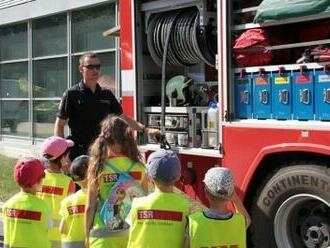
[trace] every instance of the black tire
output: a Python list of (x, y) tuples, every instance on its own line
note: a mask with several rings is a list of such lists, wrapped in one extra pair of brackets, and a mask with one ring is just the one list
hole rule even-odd
[(254, 201), (251, 211), (252, 224), (251, 231), (251, 240), (255, 248), (291, 248), (289, 247), (298, 248), (308, 247), (321, 248), (330, 246), (330, 169), (324, 166), (306, 163), (296, 163), (293, 165), (287, 165), (271, 175), (264, 183)]

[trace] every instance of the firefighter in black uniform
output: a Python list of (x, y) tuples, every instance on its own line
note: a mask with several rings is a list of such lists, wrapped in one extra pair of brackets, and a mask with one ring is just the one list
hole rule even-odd
[(79, 70), (83, 78), (80, 82), (69, 89), (64, 94), (59, 109), (55, 123), (54, 131), (54, 135), (64, 137), (64, 127), (67, 121), (70, 129), (71, 134), (70, 138), (75, 142), (75, 146), (71, 149), (70, 158), (72, 160), (80, 155), (87, 154), (89, 146), (90, 146), (94, 139), (99, 134), (100, 128), (100, 122), (109, 114), (115, 114), (123, 118), (133, 130), (140, 131), (155, 137), (159, 136), (159, 131), (156, 129), (145, 128), (145, 126), (124, 114), (121, 106), (113, 94), (109, 89), (102, 88), (97, 82), (100, 75), (101, 63), (97, 55), (93, 53), (86, 53), (81, 56), (79, 60)]

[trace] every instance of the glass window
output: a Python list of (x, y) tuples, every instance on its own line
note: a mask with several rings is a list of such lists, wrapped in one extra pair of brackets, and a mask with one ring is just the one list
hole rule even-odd
[(115, 4), (109, 4), (104, 6), (100, 6), (80, 11), (72, 12), (72, 46), (73, 52), (78, 52), (94, 50), (114, 48), (115, 46), (115, 38), (103, 37), (102, 33), (110, 28), (115, 27)]
[(66, 13), (61, 15), (53, 16), (33, 21), (33, 55), (34, 57), (50, 55), (61, 54), (67, 53), (67, 38)]
[(54, 125), (56, 117), (56, 114), (58, 110), (59, 101), (34, 101), (33, 113), (34, 119), (34, 136), (40, 138), (46, 138), (53, 135)]
[(4, 64), (0, 65), (0, 88), (1, 94), (0, 94), (2, 98), (24, 98), (28, 97), (28, 66), (27, 62), (24, 62), (20, 63), (16, 63)]
[(28, 116), (28, 100), (5, 100), (1, 102), (1, 128), (2, 134), (12, 135), (19, 136), (28, 136), (30, 128), (30, 124)]
[(67, 88), (67, 58), (66, 57), (62, 58), (52, 59), (46, 60), (42, 60), (34, 61), (33, 68), (33, 97), (61, 97)]
[(27, 30), (27, 25), (26, 23), (22, 23), (22, 24), (13, 25), (9, 26), (5, 26), (0, 28), (0, 60), (4, 61), (7, 60), (22, 59), (27, 58), (28, 54)]
[[(105, 87), (109, 87), (113, 92), (115, 95), (115, 72), (116, 68), (115, 61), (115, 52), (108, 52), (110, 53), (106, 53), (98, 54), (99, 57), (101, 62), (101, 76), (99, 82), (101, 86)], [(73, 84), (75, 84), (81, 80), (81, 75), (78, 68), (79, 64), (79, 57), (81, 56), (76, 56), (72, 58), (73, 63), (72, 67), (73, 69), (72, 76), (72, 80)]]

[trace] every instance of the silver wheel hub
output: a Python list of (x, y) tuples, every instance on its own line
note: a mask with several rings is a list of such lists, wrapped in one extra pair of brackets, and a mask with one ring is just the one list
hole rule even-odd
[(330, 246), (330, 220), (328, 216), (330, 216), (330, 203), (317, 196), (309, 194), (298, 194), (290, 197), (280, 205), (276, 213), (274, 221), (274, 232), (276, 243), (278, 247), (292, 247), (322, 248), (326, 248)]
[(303, 223), (302, 231), (302, 235), (304, 238), (304, 243), (306, 247), (311, 248), (318, 247), (318, 245), (326, 244), (328, 243), (330, 238), (329, 235), (329, 230), (330, 230), (329, 225), (325, 224), (322, 218), (314, 217), (313, 216), (309, 218)]

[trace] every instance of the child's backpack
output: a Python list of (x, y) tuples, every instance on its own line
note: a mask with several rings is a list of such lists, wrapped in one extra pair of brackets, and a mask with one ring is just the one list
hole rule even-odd
[(233, 48), (234, 50), (234, 57), (236, 61), (239, 66), (266, 65), (270, 63), (272, 59), (272, 55), (271, 51), (267, 50), (266, 47), (272, 45), (268, 37), (266, 30), (260, 29), (249, 29), (241, 34), (234, 42)]
[(107, 227), (111, 230), (119, 230), (124, 229), (129, 227), (125, 221), (131, 208), (133, 198), (138, 197), (145, 196), (145, 192), (142, 187), (129, 173), (136, 164), (136, 162), (132, 162), (127, 171), (121, 171), (114, 166), (108, 161), (106, 164), (106, 166), (113, 170), (117, 175), (117, 181), (111, 189), (107, 198), (101, 205), (100, 214), (102, 220)]

